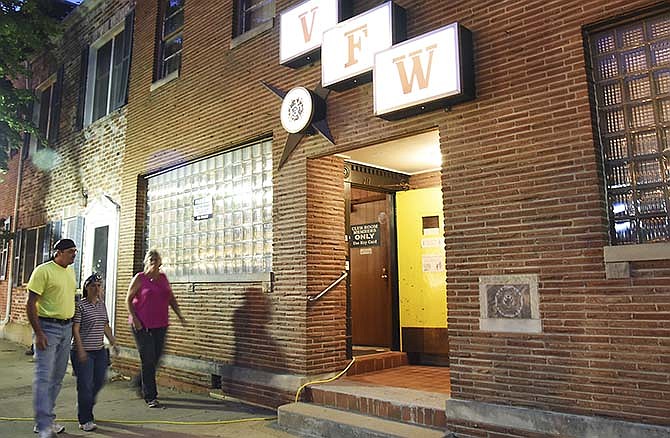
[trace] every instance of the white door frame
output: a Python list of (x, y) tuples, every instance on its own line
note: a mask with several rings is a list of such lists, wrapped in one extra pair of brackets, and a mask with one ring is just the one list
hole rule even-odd
[(94, 265), (93, 252), (95, 229), (101, 227), (108, 226), (108, 241), (106, 275), (104, 287), (105, 301), (110, 322), (110, 326), (114, 329), (116, 302), (116, 285), (119, 230), (119, 214), (120, 206), (105, 194), (88, 203), (84, 213), (85, 218), (84, 227), (84, 242), (82, 258), (82, 266), (83, 278), (87, 278), (91, 273)]

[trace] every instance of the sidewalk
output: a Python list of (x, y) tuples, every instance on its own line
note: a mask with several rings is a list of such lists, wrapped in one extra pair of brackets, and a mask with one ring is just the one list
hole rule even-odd
[[(76, 419), (76, 389), (74, 377), (67, 373), (56, 406), (57, 421), (66, 426), (66, 431), (58, 436), (62, 438), (75, 436), (125, 438), (148, 437), (174, 438), (221, 437), (250, 438), (254, 437), (287, 438), (296, 436), (277, 430), (276, 420), (266, 420), (210, 425), (140, 424), (107, 423), (99, 420), (106, 419), (140, 421), (198, 422), (274, 418), (277, 412), (234, 402), (216, 400), (205, 396), (178, 392), (160, 388), (160, 399), (165, 409), (149, 409), (128, 385), (127, 381), (110, 382), (102, 389), (94, 411), (98, 428), (95, 432), (83, 432), (78, 429), (78, 423), (63, 421), (69, 419)], [(0, 338), (0, 417), (15, 418), (32, 418), (32, 383), (34, 365), (31, 357), (24, 354), (25, 347)], [(37, 438), (32, 431), (33, 423), (32, 419), (28, 421), (0, 421), (0, 437)]]

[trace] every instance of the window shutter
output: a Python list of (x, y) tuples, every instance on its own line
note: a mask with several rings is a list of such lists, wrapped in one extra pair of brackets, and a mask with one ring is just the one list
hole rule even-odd
[[(7, 270), (8, 265), (9, 267), (8, 253), (8, 249), (10, 238), (3, 234), (3, 238), (0, 241), (0, 280), (6, 280)], [(11, 217), (5, 218), (0, 218), (0, 231), (5, 232), (11, 232)]]
[[(24, 160), (27, 158), (29, 154), (32, 137), (27, 131), (24, 135), (23, 140), (23, 144), (21, 149), (21, 153)], [(32, 101), (29, 105), (28, 109), (28, 113), (32, 113), (33, 108), (33, 104)]]
[(45, 262), (51, 259), (53, 245), (60, 237), (61, 221), (53, 221), (49, 222), (45, 226), (44, 237), (42, 243), (42, 256), (41, 263)]
[(42, 235), (42, 241), (37, 243), (40, 247), (41, 253), (39, 258), (36, 262), (36, 266), (49, 260), (51, 255), (50, 253), (51, 229), (51, 222), (48, 222), (44, 227), (44, 231)]
[(62, 221), (58, 220), (51, 223), (52, 225), (52, 236), (51, 245), (50, 245), (52, 248), (54, 243), (61, 238)]
[[(75, 243), (80, 250), (83, 246), (84, 228), (84, 217), (78, 216), (74, 225), (73, 233), (69, 236), (64, 236), (71, 238)], [(77, 289), (80, 287), (81, 277), (82, 262), (81, 251), (79, 256), (75, 258), (74, 266)]]
[(22, 234), (22, 230), (16, 230), (13, 241), (13, 261), (12, 265), (13, 281), (13, 286), (20, 286), (21, 282), (20, 278), (21, 274), (20, 264), (21, 258), (21, 252)]
[(134, 10), (127, 15), (125, 19), (124, 42), (124, 64), (122, 76), (122, 83), (121, 88), (123, 95), (123, 101), (121, 105), (126, 104), (128, 100), (129, 77), (130, 73), (131, 59), (133, 42), (134, 28)]
[(48, 138), (53, 143), (57, 141), (58, 139), (60, 120), (61, 104), (64, 70), (64, 65), (61, 65), (57, 73), (57, 78), (54, 86), (53, 95), (51, 101), (51, 122), (49, 128)]
[(37, 133), (35, 135), (27, 134), (25, 140), (23, 154), (24, 159), (31, 155), (31, 149), (36, 149), (39, 141), (39, 122), (40, 106), (41, 94), (35, 90), (35, 96), (34, 100), (30, 103), (28, 111), (32, 116), (32, 121)]
[(155, 82), (161, 78), (162, 52), (163, 40), (162, 42), (163, 22), (163, 15), (165, 14), (166, 2), (165, 0), (160, 0), (159, 3), (158, 13), (156, 19), (156, 23), (154, 39), (154, 59), (152, 81)]
[(84, 124), (84, 120), (86, 96), (89, 50), (89, 46), (87, 44), (82, 50), (80, 58), (80, 67), (79, 90), (79, 97), (77, 111), (76, 126), (76, 130), (81, 130)]

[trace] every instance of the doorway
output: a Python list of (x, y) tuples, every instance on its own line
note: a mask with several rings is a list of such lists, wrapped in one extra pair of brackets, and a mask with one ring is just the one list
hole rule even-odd
[(110, 325), (114, 330), (116, 309), (116, 277), (119, 224), (119, 206), (106, 195), (102, 195), (91, 202), (87, 207), (85, 211), (84, 232), (82, 258), (82, 265), (84, 278), (94, 272), (101, 274), (105, 304), (107, 309)]
[[(346, 222), (349, 243), (348, 330), (350, 354), (356, 356), (391, 351), (406, 353), (411, 364), (448, 366), (447, 310), (443, 207), (440, 168), (433, 163), (417, 164), (418, 144), (431, 143), (432, 153), (439, 160), (439, 137), (436, 131), (348, 152), (345, 158), (345, 178)], [(394, 165), (387, 160), (390, 156), (396, 157)]]
[(350, 273), (348, 285), (349, 304), (348, 309), (349, 322), (348, 327), (352, 355), (362, 355), (392, 350), (400, 351), (400, 337), (397, 269), (395, 192), (407, 187), (408, 175), (356, 163), (345, 163), (345, 183), (346, 215), (345, 221), (348, 232)]
[(355, 347), (367, 349), (389, 349), (393, 347), (393, 317), (394, 289), (391, 274), (394, 269), (391, 265), (392, 244), (391, 239), (392, 195), (352, 186), (349, 212), (350, 230), (350, 275), (352, 342)]

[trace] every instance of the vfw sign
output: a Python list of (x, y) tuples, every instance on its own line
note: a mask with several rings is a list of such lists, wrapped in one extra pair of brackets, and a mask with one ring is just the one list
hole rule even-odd
[(373, 80), (374, 112), (376, 116), (392, 120), (473, 99), (475, 95), (473, 72), (472, 37), (469, 30), (455, 23), (405, 41), (405, 11), (391, 1), (342, 22), (350, 8), (348, 0), (308, 0), (280, 14), (280, 64), (295, 68), (311, 62), (321, 56), (322, 82), (324, 87), (339, 91)]

